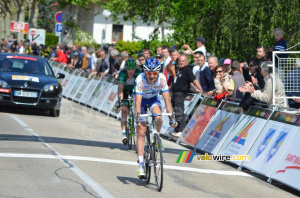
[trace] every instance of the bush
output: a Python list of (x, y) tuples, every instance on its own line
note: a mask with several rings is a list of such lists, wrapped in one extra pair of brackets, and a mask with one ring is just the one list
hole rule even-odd
[(95, 39), (92, 36), (92, 35), (87, 32), (85, 32), (79, 29), (76, 30), (75, 43), (82, 42), (89, 43), (93, 44), (91, 43), (96, 43)]
[(52, 46), (56, 46), (58, 44), (59, 40), (59, 39), (56, 35), (55, 37), (55, 33), (46, 33), (45, 45), (48, 47)]
[(101, 45), (95, 42), (96, 43), (82, 42), (78, 42), (80, 41), (74, 43), (78, 44), (80, 47), (84, 46), (88, 48), (92, 46), (96, 51), (100, 46)]
[(132, 57), (137, 58), (137, 57), (136, 53), (140, 50), (144, 48), (141, 47), (141, 42), (136, 42), (122, 41), (118, 41), (116, 44), (116, 49), (121, 52), (123, 51), (127, 51), (130, 57)]

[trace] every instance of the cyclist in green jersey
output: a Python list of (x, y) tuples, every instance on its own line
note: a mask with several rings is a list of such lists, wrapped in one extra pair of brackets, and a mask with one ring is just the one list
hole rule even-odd
[(139, 69), (135, 69), (137, 68), (136, 62), (132, 59), (128, 59), (125, 64), (125, 69), (121, 71), (120, 71), (118, 80), (119, 84), (118, 83), (119, 89), (118, 87), (119, 99), (119, 110), (122, 110), (121, 127), (122, 132), (123, 136), (123, 140), (122, 141), (124, 145), (126, 145), (128, 141), (126, 135), (127, 118), (128, 112), (128, 101), (124, 101), (122, 102), (123, 99), (128, 99), (128, 95), (132, 95), (134, 86), (135, 86), (135, 80), (137, 77), (141, 72)]

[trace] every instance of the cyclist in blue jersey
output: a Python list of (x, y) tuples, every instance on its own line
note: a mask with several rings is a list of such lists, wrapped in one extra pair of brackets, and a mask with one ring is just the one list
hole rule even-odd
[[(136, 78), (135, 83), (135, 115), (137, 119), (139, 114), (143, 114), (147, 112), (146, 106), (148, 106), (150, 111), (157, 114), (161, 114), (161, 104), (158, 95), (160, 91), (162, 91), (162, 95), (165, 102), (166, 106), (167, 113), (172, 113), (172, 108), (169, 91), (165, 76), (159, 72), (161, 68), (161, 66), (158, 60), (153, 58), (148, 58), (143, 66), (144, 73), (142, 73)], [(138, 177), (142, 178), (145, 176), (145, 172), (143, 159), (144, 151), (144, 141), (146, 130), (146, 123), (145, 119), (141, 118), (140, 120), (137, 120), (137, 147), (139, 166), (138, 173)], [(157, 132), (160, 132), (162, 125), (162, 117), (158, 116), (156, 119)], [(172, 118), (172, 116), (169, 116), (170, 124), (172, 127), (176, 127), (176, 122)]]

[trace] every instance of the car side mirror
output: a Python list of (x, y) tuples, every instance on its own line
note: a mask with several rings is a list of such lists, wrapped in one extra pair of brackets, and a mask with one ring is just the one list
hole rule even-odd
[(56, 77), (57, 79), (61, 79), (65, 78), (65, 75), (61, 73), (58, 73)]

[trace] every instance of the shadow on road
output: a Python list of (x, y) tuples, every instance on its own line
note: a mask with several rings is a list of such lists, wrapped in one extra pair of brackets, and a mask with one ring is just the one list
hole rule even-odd
[[(47, 143), (63, 144), (72, 145), (88, 146), (95, 147), (103, 147), (112, 149), (127, 150), (127, 147), (120, 143), (104, 142), (100, 141), (86, 140), (75, 139), (65, 138), (52, 137), (44, 136), (36, 137), (29, 135), (16, 135), (0, 134), (0, 141), (14, 141), (35, 142), (39, 142), (39, 138), (41, 138)], [(174, 154), (178, 155), (182, 150), (181, 149), (177, 149), (165, 148), (164, 153)]]

